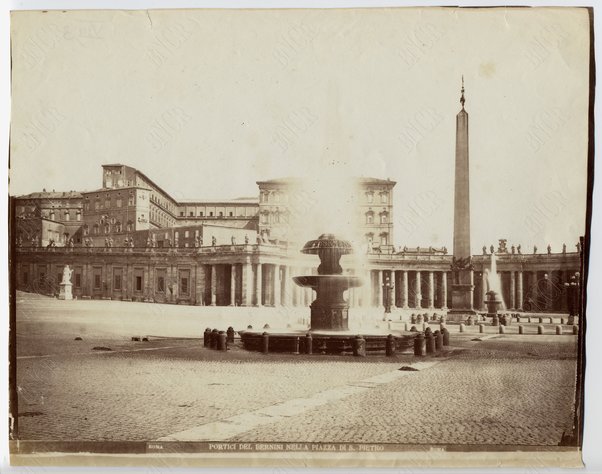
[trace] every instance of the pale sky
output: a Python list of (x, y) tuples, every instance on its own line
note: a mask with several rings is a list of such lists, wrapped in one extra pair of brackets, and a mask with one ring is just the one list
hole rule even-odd
[[(557, 252), (565, 241), (570, 251), (585, 229), (589, 42), (588, 17), (585, 9), (399, 9), (369, 10), (195, 11), (15, 13), (12, 26), (13, 104), (11, 151), (11, 195), (43, 190), (91, 190), (101, 186), (101, 164), (120, 162), (140, 169), (175, 198), (229, 198), (257, 195), (256, 181), (286, 176), (319, 176), (327, 197), (352, 175), (395, 179), (395, 244), (449, 247), (452, 243), (455, 116), (459, 109), (461, 75), (465, 75), (466, 109), (470, 117), (471, 227), (473, 254), (503, 237), (529, 251), (535, 243), (542, 253), (549, 242)], [(329, 201), (319, 204), (328, 211)]]

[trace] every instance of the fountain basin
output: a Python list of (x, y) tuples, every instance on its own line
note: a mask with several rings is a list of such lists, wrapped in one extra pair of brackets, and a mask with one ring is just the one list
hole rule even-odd
[[(305, 331), (301, 330), (281, 331), (259, 331), (247, 330), (239, 332), (243, 346), (247, 350), (264, 352), (265, 334), (268, 336), (268, 352), (282, 353), (319, 354), (343, 355), (353, 353), (355, 340), (357, 339), (357, 333), (349, 331)], [(370, 332), (361, 335), (365, 342), (366, 354), (384, 355), (386, 348), (388, 334), (384, 333)], [(396, 352), (410, 351), (413, 347), (414, 333), (393, 336)]]

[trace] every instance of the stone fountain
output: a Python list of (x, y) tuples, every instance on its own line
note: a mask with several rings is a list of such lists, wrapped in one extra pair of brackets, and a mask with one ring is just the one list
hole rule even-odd
[(359, 334), (349, 330), (349, 302), (345, 300), (344, 293), (347, 289), (362, 286), (362, 281), (358, 276), (344, 275), (340, 262), (341, 256), (353, 253), (351, 244), (347, 241), (339, 239), (332, 234), (323, 234), (317, 239), (308, 241), (300, 251), (305, 254), (316, 254), (320, 259), (317, 275), (297, 276), (292, 279), (298, 286), (312, 288), (316, 293), (316, 298), (310, 305), (310, 329), (273, 329), (255, 330), (251, 327), (239, 332), (244, 349), (266, 353), (286, 352), (296, 354), (343, 354), (352, 353), (357, 356), (364, 356), (369, 353), (392, 355), (397, 351), (408, 349), (413, 342), (414, 333), (394, 335), (385, 330), (374, 329), (363, 331)]
[(497, 326), (499, 323), (498, 311), (501, 307), (502, 303), (501, 299), (499, 299), (497, 291), (491, 290), (486, 293), (487, 316), (492, 318), (492, 325)]
[(339, 261), (342, 255), (350, 254), (353, 252), (351, 244), (347, 241), (338, 239), (332, 234), (322, 234), (318, 239), (307, 242), (301, 251), (305, 254), (317, 254), (320, 259), (320, 264), (317, 270), (318, 275), (300, 276), (294, 277), (293, 281), (299, 286), (312, 288), (316, 293), (316, 299), (310, 304), (311, 314), (311, 321), (310, 326), (311, 330), (340, 330), (344, 331), (349, 329), (348, 324), (349, 303), (343, 298), (343, 293), (350, 288), (362, 286), (362, 282), (359, 277), (342, 275), (343, 271)]

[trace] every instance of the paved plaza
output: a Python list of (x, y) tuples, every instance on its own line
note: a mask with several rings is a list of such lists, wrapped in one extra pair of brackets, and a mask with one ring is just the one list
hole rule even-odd
[[(104, 301), (63, 301), (19, 292), (17, 296), (18, 379), (21, 440), (133, 440), (170, 440), (336, 442), (514, 445), (556, 445), (572, 424), (576, 366), (576, 338), (565, 325), (564, 335), (554, 335), (554, 324), (545, 324), (545, 335), (536, 335), (537, 323), (525, 324), (525, 335), (518, 335), (516, 323), (507, 328), (507, 334), (497, 334), (497, 328), (486, 326), (484, 335), (474, 325), (461, 334), (458, 325), (448, 324), (452, 339), (449, 350), (434, 356), (416, 358), (408, 353), (365, 357), (276, 354), (266, 355), (242, 350), (236, 342), (226, 353), (204, 348), (201, 338), (204, 327), (239, 327), (252, 319), (257, 324), (275, 320), (268, 307), (251, 314), (244, 308), (199, 307)], [(391, 321), (391, 333), (403, 331), (403, 322)], [(132, 336), (150, 336), (147, 342), (130, 340)], [(93, 350), (101, 346), (112, 350)]]

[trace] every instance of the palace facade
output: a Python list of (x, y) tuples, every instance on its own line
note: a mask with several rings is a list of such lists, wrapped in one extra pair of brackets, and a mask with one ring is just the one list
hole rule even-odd
[[(291, 307), (308, 306), (312, 300), (312, 290), (293, 285), (292, 276), (313, 274), (318, 263), (315, 257), (299, 254), (299, 244), (286, 236), (286, 228), (292, 216), (301, 212), (305, 199), (301, 180), (283, 179), (258, 182), (259, 197), (219, 201), (177, 201), (139, 170), (121, 164), (103, 165), (102, 188), (93, 191), (60, 193), (44, 191), (14, 198), (14, 270), (17, 289), (57, 295), (65, 264), (73, 269), (73, 296), (84, 299), (111, 299), (193, 305)], [(392, 284), (391, 301), (393, 308), (444, 311), (451, 307), (452, 257), (446, 250), (428, 247), (395, 249), (393, 245), (393, 197), (394, 181), (371, 178), (356, 179), (356, 222), (367, 245), (358, 258), (343, 257), (342, 264), (346, 271), (363, 277), (364, 286), (347, 291), (351, 307), (384, 308), (384, 287)], [(502, 295), (507, 309), (533, 311), (567, 311), (565, 284), (581, 268), (580, 250), (554, 252), (548, 247), (546, 253), (521, 254), (520, 246), (507, 248), (505, 240), (500, 240), (499, 247), (471, 257), (472, 301), (475, 309), (484, 310), (485, 294), (488, 290), (487, 273), (491, 267), (491, 253), (495, 254)]]

